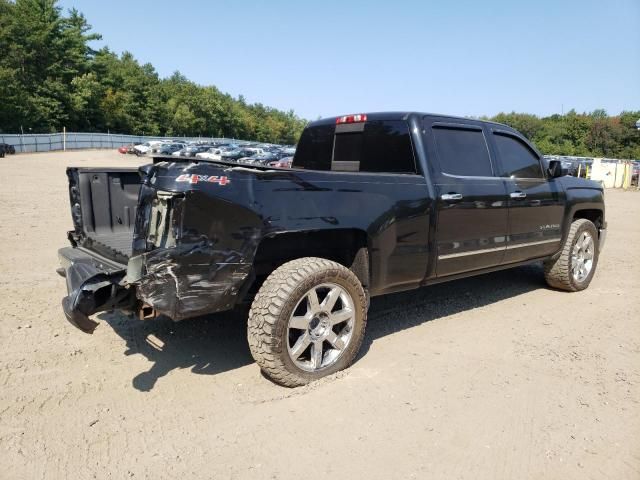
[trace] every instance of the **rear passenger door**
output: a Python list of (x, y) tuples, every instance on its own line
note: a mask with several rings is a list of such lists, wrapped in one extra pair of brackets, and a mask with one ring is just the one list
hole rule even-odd
[(526, 140), (513, 132), (497, 128), (490, 128), (490, 141), (497, 160), (500, 176), (505, 179), (508, 194), (509, 212), (509, 230), (504, 263), (512, 263), (553, 254), (559, 249), (562, 235), (561, 229), (566, 195), (560, 183), (555, 179), (548, 179), (543, 167), (542, 158), (530, 145)]
[(428, 161), (437, 195), (436, 219), (437, 258), (436, 275), (439, 277), (496, 266), (503, 262), (508, 224), (507, 194), (504, 180), (497, 176), (482, 126), (476, 122), (457, 119), (450, 121), (442, 121), (437, 117), (425, 117), (423, 121), (425, 141), (427, 148)]

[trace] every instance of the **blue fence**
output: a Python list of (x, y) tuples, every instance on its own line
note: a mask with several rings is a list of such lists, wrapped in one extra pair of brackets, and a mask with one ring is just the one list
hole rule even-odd
[(238, 141), (233, 139), (205, 137), (167, 137), (143, 136), (103, 133), (94, 133), (68, 132), (66, 133), (44, 134), (0, 134), (0, 143), (6, 143), (14, 146), (17, 153), (36, 152), (44, 152), (60, 150), (89, 149), (110, 149), (134, 143), (142, 143), (153, 140), (167, 140), (171, 139), (193, 141), (214, 141), (219, 142)]

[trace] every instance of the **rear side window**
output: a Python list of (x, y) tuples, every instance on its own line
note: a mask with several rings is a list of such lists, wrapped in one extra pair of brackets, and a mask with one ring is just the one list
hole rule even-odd
[(442, 172), (450, 175), (461, 176), (493, 176), (492, 168), (487, 145), (482, 130), (457, 127), (448, 127), (434, 126), (433, 131), (436, 149)]
[(409, 129), (406, 121), (369, 121), (363, 124), (330, 125), (307, 128), (301, 137), (294, 159), (293, 166), (307, 169), (388, 173), (417, 173)]
[(493, 136), (501, 162), (503, 170), (502, 176), (513, 178), (543, 178), (543, 174), (538, 156), (525, 144), (520, 140), (509, 135), (494, 133)]

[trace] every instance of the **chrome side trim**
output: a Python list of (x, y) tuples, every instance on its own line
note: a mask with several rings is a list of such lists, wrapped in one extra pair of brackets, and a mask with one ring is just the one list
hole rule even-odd
[(454, 258), (471, 255), (501, 251), (505, 250), (505, 246), (500, 246), (502, 247), (497, 247), (493, 248), (483, 249), (468, 251), (463, 252), (440, 255), (438, 257), (439, 260), (444, 259)]
[(513, 245), (507, 245), (506, 249), (513, 249), (517, 248), (533, 246), (538, 245), (550, 243), (556, 243), (561, 241), (561, 240), (560, 236), (556, 238), (538, 241), (522, 243)]
[(531, 242), (522, 243), (518, 244), (486, 249), (482, 249), (462, 252), (442, 255), (438, 255), (438, 260), (441, 260), (466, 256), (487, 253), (499, 251), (503, 250), (507, 250), (551, 243), (559, 243), (561, 240), (560, 236), (556, 238)]

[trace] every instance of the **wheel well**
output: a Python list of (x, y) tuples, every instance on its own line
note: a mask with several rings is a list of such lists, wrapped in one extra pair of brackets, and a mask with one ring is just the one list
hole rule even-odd
[(602, 228), (603, 214), (602, 210), (592, 209), (587, 209), (583, 210), (576, 211), (574, 215), (573, 220), (580, 219), (586, 219), (591, 221), (597, 228)]
[(262, 240), (259, 245), (254, 258), (254, 269), (255, 281), (249, 293), (256, 292), (269, 274), (286, 262), (303, 257), (320, 257), (335, 261), (354, 271), (366, 290), (369, 283), (369, 259), (367, 245), (367, 236), (364, 231), (355, 229), (338, 229), (336, 230), (329, 230), (280, 233)]

